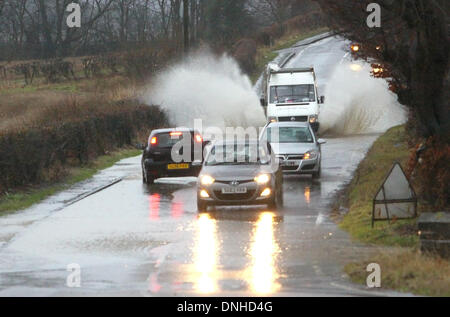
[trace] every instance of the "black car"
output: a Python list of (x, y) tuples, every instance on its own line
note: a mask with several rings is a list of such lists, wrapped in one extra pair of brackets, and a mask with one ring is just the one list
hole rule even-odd
[(141, 162), (142, 168), (143, 182), (147, 184), (153, 184), (156, 178), (167, 177), (175, 177), (198, 176), (203, 158), (203, 148), (205, 144), (201, 135), (196, 131), (192, 129), (160, 129), (151, 131), (147, 144), (144, 149)]

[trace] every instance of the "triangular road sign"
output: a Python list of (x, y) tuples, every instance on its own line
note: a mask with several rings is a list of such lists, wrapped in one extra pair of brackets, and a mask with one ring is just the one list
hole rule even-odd
[(375, 196), (373, 201), (372, 220), (372, 227), (374, 222), (375, 221), (380, 220), (403, 219), (417, 217), (417, 199), (414, 191), (400, 164), (397, 161), (392, 167)]

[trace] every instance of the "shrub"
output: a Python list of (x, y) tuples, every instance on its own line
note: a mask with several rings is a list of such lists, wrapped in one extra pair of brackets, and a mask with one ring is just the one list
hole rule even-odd
[[(450, 161), (450, 145), (437, 137), (430, 137), (425, 143), (415, 147), (411, 154), (408, 165), (408, 170), (417, 188), (419, 196), (423, 198), (427, 206), (431, 207), (429, 211), (439, 211), (450, 207), (450, 171), (448, 165)], [(418, 155), (417, 152), (419, 148), (423, 148)]]
[(131, 100), (96, 108), (92, 106), (80, 105), (75, 105), (71, 108), (64, 107), (47, 109), (49, 117), (55, 119), (21, 129), (13, 130), (13, 129), (0, 132), (0, 191), (3, 192), (13, 188), (50, 181), (61, 178), (64, 174), (65, 167), (72, 165), (82, 165), (89, 160), (115, 148), (130, 145), (136, 138), (145, 136), (154, 128), (163, 126), (167, 124), (167, 119), (164, 113), (156, 106), (147, 106)]

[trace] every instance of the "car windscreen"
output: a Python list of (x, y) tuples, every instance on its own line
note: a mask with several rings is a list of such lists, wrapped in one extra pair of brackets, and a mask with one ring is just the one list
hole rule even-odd
[(267, 129), (267, 133), (266, 137), (268, 142), (273, 143), (313, 143), (314, 141), (313, 137), (308, 127), (273, 127)]
[(315, 102), (315, 92), (313, 84), (303, 84), (301, 85), (292, 85), (270, 86), (270, 103), (284, 103), (307, 102)]
[(156, 137), (156, 142), (155, 146), (159, 148), (169, 148), (173, 147), (176, 143), (182, 141), (185, 137), (189, 137), (192, 141), (192, 137), (191, 133), (187, 132), (179, 133), (169, 132), (167, 133), (162, 133), (154, 135), (153, 137)]
[(263, 146), (259, 146), (256, 144), (220, 144), (212, 147), (206, 159), (205, 164), (209, 166), (216, 165), (251, 165), (255, 164), (260, 165), (269, 163), (269, 158), (268, 151)]

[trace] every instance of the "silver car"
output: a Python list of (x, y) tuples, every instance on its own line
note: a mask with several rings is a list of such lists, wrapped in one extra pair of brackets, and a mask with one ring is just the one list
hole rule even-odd
[(258, 141), (238, 141), (234, 142), (219, 142), (212, 145), (204, 162), (198, 178), (197, 193), (197, 202), (198, 212), (206, 211), (208, 206), (217, 205), (234, 205), (265, 204), (272, 208), (276, 208), (282, 205), (283, 196), (282, 184), (283, 180), (282, 176), (282, 172), (278, 167), (273, 165), (270, 153), (270, 149), (266, 146), (262, 146)]
[(310, 174), (314, 177), (320, 177), (321, 173), (321, 145), (327, 142), (322, 139), (318, 139), (310, 125), (305, 122), (272, 122), (267, 124), (261, 133), (260, 140), (269, 143), (275, 156), (279, 159), (279, 163), (284, 173)]

